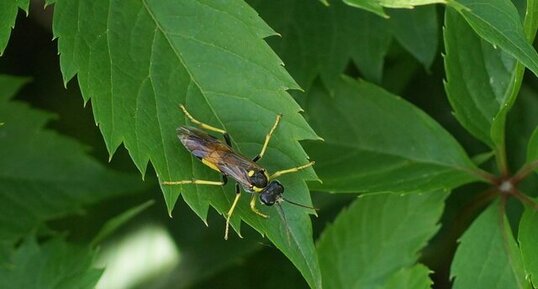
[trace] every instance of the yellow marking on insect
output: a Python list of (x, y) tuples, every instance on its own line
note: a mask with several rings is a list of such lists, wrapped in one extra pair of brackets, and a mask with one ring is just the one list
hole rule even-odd
[(261, 192), (263, 189), (264, 188), (255, 187), (257, 186), (252, 186), (252, 190), (257, 193)]
[(216, 166), (217, 165), (211, 162), (206, 159), (202, 159), (202, 163), (206, 165), (212, 169), (217, 171), (220, 172), (220, 169)]
[(183, 105), (184, 104), (180, 104), (180, 107), (181, 109), (189, 120), (202, 128), (216, 132), (223, 134), (226, 134), (226, 131), (212, 126), (199, 121), (194, 118), (186, 109)]
[(255, 171), (253, 170), (249, 170), (248, 172), (248, 176), (251, 177), (254, 175)]

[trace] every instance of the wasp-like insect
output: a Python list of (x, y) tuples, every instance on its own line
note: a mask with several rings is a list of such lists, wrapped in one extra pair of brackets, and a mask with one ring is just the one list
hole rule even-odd
[[(284, 187), (276, 178), (285, 174), (292, 173), (312, 166), (314, 162), (285, 170), (281, 170), (269, 175), (266, 169), (255, 162), (263, 158), (270, 140), (280, 121), (282, 116), (277, 114), (275, 122), (266, 137), (260, 153), (252, 159), (248, 158), (233, 150), (230, 137), (226, 131), (198, 121), (188, 112), (184, 106), (179, 106), (189, 120), (200, 128), (222, 134), (224, 138), (224, 142), (200, 129), (187, 126), (180, 126), (177, 130), (178, 138), (188, 151), (210, 168), (222, 174), (222, 181), (197, 180), (197, 179), (178, 181), (164, 181), (164, 185), (182, 185), (186, 184), (215, 185), (224, 186), (227, 182), (229, 176), (236, 181), (235, 191), (236, 195), (226, 217), (225, 239), (228, 238), (230, 219), (241, 195), (240, 186), (247, 192), (253, 194), (249, 205), (253, 212), (262, 217), (267, 218), (268, 216), (260, 212), (256, 207), (256, 199), (257, 195), (263, 205), (271, 206), (286, 201), (292, 204), (310, 209), (314, 208), (293, 202), (283, 197)], [(279, 205), (279, 212), (285, 221), (283, 213)]]

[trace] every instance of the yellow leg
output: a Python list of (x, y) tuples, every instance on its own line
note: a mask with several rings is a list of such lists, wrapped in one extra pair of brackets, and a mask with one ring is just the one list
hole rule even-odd
[(224, 182), (222, 181), (214, 181), (200, 180), (194, 179), (192, 180), (172, 181), (163, 181), (162, 184), (165, 185), (177, 185), (190, 184), (209, 185), (215, 185), (220, 186), (224, 185)]
[(255, 194), (253, 194), (250, 203), (250, 207), (253, 212), (260, 216), (264, 218), (268, 218), (268, 216), (260, 212), (256, 207), (256, 200), (257, 195)]
[(183, 104), (179, 104), (181, 109), (184, 113), (187, 118), (193, 123), (204, 129), (205, 129), (227, 135), (227, 133), (225, 130), (217, 128), (199, 121), (192, 116), (186, 109)]
[(271, 175), (269, 179), (274, 179), (285, 174), (296, 172), (303, 169), (310, 167), (315, 164), (315, 161), (312, 161), (307, 164), (293, 168), (278, 171)]
[(227, 214), (226, 222), (225, 233), (224, 239), (227, 240), (228, 238), (229, 229), (230, 221), (232, 214), (236, 206), (241, 195), (240, 192), (235, 194), (237, 195), (236, 196)]
[(273, 134), (277, 127), (280, 122), (282, 115), (280, 114), (278, 114), (276, 118), (275, 122), (267, 135), (266, 135), (264, 143), (261, 151), (253, 160), (255, 162), (261, 159), (264, 155), (268, 146), (270, 140)]

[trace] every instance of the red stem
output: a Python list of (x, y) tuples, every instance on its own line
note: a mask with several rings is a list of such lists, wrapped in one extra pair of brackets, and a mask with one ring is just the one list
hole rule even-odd
[(525, 164), (511, 179), (511, 180), (514, 185), (518, 183), (524, 179), (531, 173), (535, 170), (538, 169), (538, 160), (533, 161), (533, 162)]
[(514, 196), (515, 197), (521, 201), (521, 202), (531, 206), (536, 210), (538, 210), (538, 203), (534, 200), (525, 194), (521, 192), (516, 189), (512, 192)]

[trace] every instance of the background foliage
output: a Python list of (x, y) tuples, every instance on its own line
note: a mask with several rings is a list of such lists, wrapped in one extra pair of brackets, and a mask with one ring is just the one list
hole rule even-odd
[[(312, 0), (270, 1), (50, 0), (46, 2), (10, 0), (0, 2), (0, 149), (0, 288), (281, 288), (530, 288), (538, 284), (536, 207), (538, 155), (538, 98), (537, 93), (538, 55), (532, 44), (538, 27), (538, 7), (534, 0), (416, 0), (320, 1)], [(310, 210), (284, 204), (289, 230), (273, 208), (261, 208), (271, 217), (263, 220), (251, 212), (244, 196), (231, 222), (236, 234), (228, 241), (223, 241), (223, 216), (234, 197), (232, 184), (222, 187), (160, 185), (162, 181), (194, 178), (216, 180), (220, 177), (191, 157), (178, 143), (174, 128), (187, 122), (177, 105), (184, 104), (199, 119), (230, 132), (234, 147), (246, 156), (256, 155), (277, 113), (285, 115), (261, 164), (271, 172), (316, 160), (316, 167), (281, 178), (288, 199), (320, 208), (315, 218)]]

